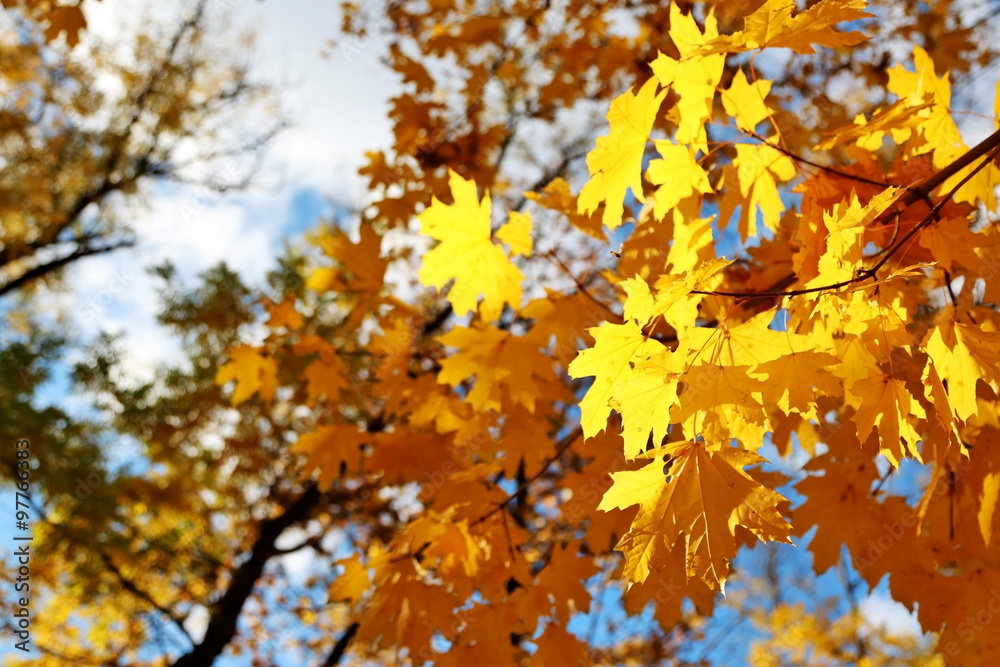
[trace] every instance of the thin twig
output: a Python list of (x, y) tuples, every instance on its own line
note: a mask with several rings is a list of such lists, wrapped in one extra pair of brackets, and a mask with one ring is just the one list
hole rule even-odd
[[(952, 199), (956, 192), (960, 189), (1000, 152), (1000, 132), (990, 136), (996, 137), (992, 153), (966, 175), (943, 197), (939, 201), (925, 217), (900, 239), (890, 246), (883, 257), (872, 267), (859, 271), (855, 277), (834, 283), (814, 287), (789, 290), (768, 290), (757, 292), (712, 291), (692, 290), (692, 294), (729, 297), (741, 299), (789, 297), (838, 289), (870, 279), (875, 279), (877, 271), (901, 248), (920, 231), (936, 219), (941, 208)], [(903, 201), (904, 208), (922, 197), (919, 193), (912, 191)], [(872, 224), (879, 222), (884, 218), (896, 213), (896, 209), (887, 209), (874, 220)], [(794, 280), (794, 276), (789, 276), (781, 281)], [(913, 201), (905, 202), (912, 197), (916, 197)], [(946, 170), (953, 171), (950, 165)], [(933, 181), (941, 180), (934, 176)]]
[(582, 428), (578, 427), (563, 438), (554, 454), (545, 461), (540, 470), (529, 478), (504, 500), (496, 505), (493, 509), (488, 512), (469, 524), (471, 527), (483, 522), (491, 516), (507, 507), (510, 503), (528, 488), (534, 482), (547, 472), (549, 468), (570, 446), (582, 433)]

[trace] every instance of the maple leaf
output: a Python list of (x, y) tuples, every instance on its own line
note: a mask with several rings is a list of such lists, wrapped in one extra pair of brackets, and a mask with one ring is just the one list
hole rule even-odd
[(516, 211), (511, 211), (509, 222), (500, 227), (494, 236), (510, 247), (511, 253), (526, 256), (530, 255), (532, 250), (532, 242), (531, 233), (532, 221), (529, 213), (522, 214)]
[(562, 626), (555, 623), (549, 623), (542, 634), (536, 639), (531, 640), (536, 644), (537, 649), (531, 657), (531, 665), (536, 665), (540, 667), (577, 667), (588, 662), (588, 656), (586, 647), (576, 636), (569, 632)]
[(357, 554), (352, 554), (351, 556), (334, 562), (334, 566), (344, 567), (344, 571), (330, 585), (328, 589), (328, 598), (330, 602), (336, 602), (346, 600), (356, 603), (361, 599), (362, 595), (369, 590), (371, 584), (369, 571), (361, 562)]
[(678, 6), (672, 3), (670, 7), (670, 36), (680, 53), (680, 61), (661, 53), (650, 65), (657, 79), (662, 86), (671, 88), (681, 98), (670, 116), (678, 125), (675, 139), (680, 143), (689, 145), (694, 150), (708, 151), (706, 133), (704, 127), (712, 112), (712, 104), (725, 64), (725, 57), (721, 55), (702, 56), (698, 52), (700, 47), (718, 36), (717, 21), (711, 12), (706, 19), (704, 33), (699, 29), (692, 14), (682, 14)]
[(291, 295), (279, 304), (273, 302), (265, 298), (265, 306), (268, 311), (269, 315), (268, 325), (273, 328), (280, 328), (284, 327), (290, 331), (295, 331), (301, 327), (303, 323), (303, 317), (295, 308), (295, 297)]
[(705, 45), (701, 52), (742, 51), (770, 47), (787, 48), (806, 54), (814, 53), (813, 45), (836, 48), (855, 45), (867, 38), (861, 32), (842, 33), (832, 29), (836, 24), (867, 18), (874, 15), (861, 10), (867, 6), (867, 0), (823, 0), (792, 17), (792, 13), (797, 7), (797, 0), (769, 0), (745, 19), (745, 29), (730, 36), (720, 37)]
[(750, 85), (741, 67), (736, 73), (731, 83), (730, 88), (722, 92), (721, 97), (726, 113), (735, 119), (737, 127), (745, 132), (752, 133), (757, 125), (771, 114), (764, 100), (771, 89), (771, 81), (759, 80)]
[(371, 435), (352, 425), (335, 424), (319, 427), (313, 432), (301, 435), (291, 449), (295, 452), (302, 452), (308, 455), (305, 465), (305, 475), (318, 470), (320, 483), (324, 487), (328, 486), (341, 475), (341, 467), (345, 465), (350, 469), (358, 468), (362, 457), (362, 446), (371, 441)]
[(324, 396), (333, 403), (341, 391), (349, 387), (350, 383), (346, 367), (338, 357), (334, 357), (335, 361), (331, 363), (327, 363), (322, 360), (315, 360), (308, 366), (301, 376), (307, 383), (307, 390), (311, 399), (315, 401)]
[(653, 601), (655, 617), (663, 630), (671, 629), (684, 620), (686, 607), (690, 604), (694, 606), (698, 614), (711, 614), (718, 593), (707, 585), (699, 578), (689, 578), (687, 567), (687, 551), (678, 548), (665, 551), (663, 559), (654, 564), (649, 576), (642, 582), (632, 582), (624, 597), (624, 608), (631, 614), (640, 614)]
[(727, 223), (736, 205), (742, 206), (740, 233), (746, 238), (757, 236), (759, 232), (757, 226), (757, 209), (765, 227), (772, 231), (776, 230), (785, 207), (778, 193), (777, 182), (790, 180), (796, 176), (795, 165), (789, 157), (767, 144), (737, 144), (735, 148), (737, 154), (732, 164), (726, 171), (724, 177), (725, 185), (735, 178), (738, 184), (738, 189), (729, 188), (726, 197), (720, 205), (720, 222)]
[(936, 452), (933, 457), (936, 460), (948, 460), (956, 464), (957, 453), (968, 457), (969, 453), (960, 431), (961, 423), (942, 381), (933, 363), (926, 363), (921, 378), (924, 385), (924, 397), (935, 407), (928, 417), (928, 425), (931, 431), (927, 439), (937, 445), (946, 447), (946, 453)]
[(605, 203), (602, 223), (613, 230), (623, 222), (623, 201), (629, 188), (638, 201), (645, 201), (642, 190), (641, 169), (643, 154), (657, 112), (666, 92), (657, 93), (657, 81), (651, 78), (634, 94), (628, 90), (613, 101), (607, 116), (610, 124), (610, 134), (597, 139), (596, 147), (587, 155), (587, 163), (591, 176), (578, 197), (578, 212), (592, 214), (601, 202)]
[(947, 383), (948, 400), (959, 419), (968, 420), (979, 413), (976, 397), (977, 384), (981, 381), (997, 391), (1000, 387), (1000, 333), (983, 331), (975, 326), (953, 322), (946, 325), (935, 327), (923, 346), (930, 358), (939, 377)]
[(852, 419), (857, 424), (859, 441), (864, 443), (873, 430), (877, 427), (881, 451), (893, 466), (898, 467), (900, 460), (909, 452), (917, 461), (922, 460), (916, 444), (920, 438), (909, 417), (922, 419), (926, 416), (923, 408), (907, 390), (904, 382), (889, 375), (876, 374), (864, 379), (857, 380), (848, 389), (849, 393), (859, 399), (860, 405)]
[[(808, 418), (814, 419), (818, 417), (816, 410), (817, 388), (827, 395), (836, 395), (841, 387), (838, 379), (827, 371), (831, 368), (840, 364), (841, 360), (832, 354), (807, 350), (800, 352), (793, 352), (760, 364), (751, 372), (755, 375), (768, 377), (770, 381), (762, 391), (766, 401), (779, 407), (786, 415), (797, 412)], [(801, 380), (810, 377), (809, 381)]]
[(365, 609), (359, 621), (358, 637), (363, 640), (374, 642), (384, 635), (387, 640), (409, 649), (412, 655), (435, 655), (429, 646), (437, 628), (451, 628), (453, 621), (453, 610), (461, 604), (456, 595), (442, 586), (427, 584), (409, 577), (398, 576), (384, 580), (377, 580), (377, 587), (370, 604)]
[(45, 41), (54, 41), (61, 33), (66, 32), (66, 43), (72, 47), (79, 44), (79, 32), (87, 27), (87, 22), (82, 9), (78, 6), (52, 6), (48, 12), (49, 25), (45, 29)]
[(665, 218), (666, 213), (676, 207), (681, 200), (697, 193), (706, 193), (713, 192), (706, 173), (700, 166), (694, 156), (694, 151), (689, 147), (664, 141), (655, 141), (655, 145), (661, 158), (650, 161), (647, 172), (647, 179), (651, 184), (660, 186), (654, 193), (654, 215), (659, 219)]
[(460, 568), (466, 577), (473, 577), (478, 570), (479, 562), (483, 557), (483, 551), (477, 541), (470, 533), (467, 521), (457, 521), (449, 514), (439, 514), (432, 512), (409, 524), (399, 538), (399, 544), (406, 554), (421, 554), (426, 558), (426, 567), (434, 567), (441, 575), (446, 576)]
[(923, 103), (914, 105), (913, 101), (908, 99), (898, 100), (887, 107), (875, 111), (867, 120), (863, 114), (856, 115), (853, 124), (834, 130), (829, 138), (816, 146), (817, 150), (825, 151), (844, 143), (854, 142), (860, 147), (870, 150), (876, 150), (881, 147), (886, 133), (897, 139), (900, 143), (924, 122), (921, 112), (933, 105), (933, 94), (927, 93)]
[(750, 452), (729, 448), (714, 450), (694, 442), (683, 442), (658, 449), (648, 455), (652, 461), (639, 470), (612, 473), (613, 484), (597, 509), (624, 508), (639, 504), (639, 510), (628, 533), (624, 535), (616, 548), (626, 554), (625, 576), (631, 582), (644, 582), (657, 561), (665, 559), (664, 551), (683, 544), (689, 557), (689, 576), (697, 576), (714, 588), (723, 588), (728, 575), (728, 563), (737, 553), (735, 526), (744, 526), (762, 541), (789, 542), (790, 527), (776, 508), (783, 498), (749, 476), (742, 468), (764, 462), (762, 458)]
[[(808, 500), (791, 512), (796, 534), (805, 535), (814, 525), (819, 527), (808, 547), (814, 556), (816, 571), (822, 573), (840, 561), (842, 545), (846, 544), (850, 553), (855, 554), (854, 565), (868, 581), (877, 582), (889, 568), (888, 563), (862, 562), (863, 554), (886, 533), (886, 526), (898, 521), (895, 517), (901, 515), (900, 497), (885, 506), (869, 492), (880, 475), (873, 461), (861, 453), (859, 443), (853, 435), (845, 432), (842, 438), (830, 444), (846, 445), (850, 456), (826, 454), (818, 457), (805, 466), (811, 474), (796, 485), (796, 491), (805, 495)], [(899, 541), (906, 536), (900, 527), (900, 534), (893, 540), (899, 543), (901, 549), (892, 553), (895, 558), (912, 544), (912, 532), (907, 540)], [(852, 517), (852, 521), (844, 521), (842, 517)], [(815, 471), (825, 471), (821, 477)], [(909, 528), (915, 525), (915, 519)]]
[(605, 323), (589, 330), (596, 343), (592, 348), (581, 351), (568, 368), (569, 374), (575, 378), (594, 376), (593, 383), (580, 403), (582, 429), (585, 437), (589, 438), (604, 430), (611, 408), (609, 402), (615, 391), (614, 385), (619, 378), (632, 372), (632, 362), (645, 358), (664, 348), (662, 344), (645, 336), (634, 321), (630, 320), (621, 325)]
[(613, 394), (607, 401), (622, 417), (622, 433), (626, 455), (630, 458), (644, 451), (651, 433), (654, 444), (658, 444), (666, 438), (668, 426), (671, 422), (670, 409), (679, 404), (678, 393), (678, 381), (683, 370), (683, 360), (673, 356), (667, 348), (661, 348), (651, 352), (646, 358), (636, 357), (630, 363), (630, 368), (613, 382), (611, 390)]
[(218, 370), (215, 380), (216, 384), (221, 386), (232, 380), (235, 381), (235, 387), (231, 400), (234, 406), (240, 404), (258, 391), (262, 399), (271, 401), (278, 386), (277, 374), (278, 370), (275, 360), (260, 349), (241, 344), (229, 352), (230, 360)]
[(564, 622), (568, 622), (575, 612), (589, 613), (591, 596), (585, 585), (586, 581), (601, 570), (592, 558), (579, 554), (579, 543), (571, 542), (561, 547), (554, 549), (549, 564), (539, 573), (539, 585), (555, 600), (555, 617)]
[[(479, 201), (474, 181), (463, 178), (454, 172), (449, 172), (449, 185), (455, 203), (447, 206), (435, 198), (429, 208), (417, 217), (423, 233), (442, 242), (426, 253), (418, 276), (423, 284), (443, 288), (451, 279), (455, 281), (447, 296), (458, 315), (477, 310), (485, 320), (497, 319), (506, 303), (516, 309), (520, 307), (522, 273), (508, 258), (503, 249), (491, 241), (491, 201), (488, 193)], [(505, 233), (519, 244), (521, 250), (530, 249), (530, 241), (525, 239), (527, 223), (523, 219)], [(477, 305), (480, 294), (484, 299)]]
[(316, 241), (327, 256), (335, 260), (339, 264), (338, 268), (321, 267), (315, 270), (307, 281), (307, 287), (316, 291), (360, 292), (377, 293), (382, 289), (385, 270), (389, 262), (387, 258), (381, 257), (381, 238), (370, 225), (362, 224), (359, 230), (359, 241), (355, 245), (344, 230), (335, 227), (330, 233), (320, 236)]
[(751, 376), (749, 366), (700, 363), (688, 367), (681, 379), (683, 383), (678, 393), (680, 406), (676, 414), (676, 421), (684, 425), (686, 433), (698, 433), (711, 443), (725, 443), (736, 437), (747, 448), (756, 449), (762, 443), (765, 433), (771, 429), (763, 401), (763, 395), (767, 388), (765, 383)]
[(694, 327), (698, 312), (698, 297), (691, 298), (690, 293), (696, 289), (707, 289), (718, 284), (721, 270), (730, 264), (731, 260), (717, 258), (707, 262), (698, 263), (697, 267), (685, 272), (681, 275), (663, 274), (656, 281), (656, 292), (654, 296), (647, 282), (639, 277), (623, 280), (620, 284), (627, 294), (625, 305), (625, 317), (644, 327), (656, 318), (661, 317), (669, 324), (678, 331)]
[(596, 211), (590, 214), (583, 214), (579, 212), (578, 198), (572, 194), (569, 184), (562, 178), (555, 178), (545, 186), (541, 192), (524, 192), (525, 197), (543, 207), (563, 214), (576, 228), (597, 239), (602, 240), (606, 238), (601, 220), (603, 213), (600, 204)]
[(532, 475), (542, 469), (543, 464), (551, 454), (552, 440), (549, 434), (551, 423), (533, 418), (530, 413), (525, 414), (520, 407), (511, 412), (510, 418), (504, 426), (502, 438), (497, 446), (503, 449), (506, 472), (511, 479), (518, 475), (518, 468), (523, 465), (523, 474)]
[[(918, 127), (921, 141), (911, 149), (916, 153), (931, 152), (934, 168), (942, 169), (968, 150), (956, 123), (950, 114), (951, 90), (948, 72), (939, 78), (935, 73), (934, 62), (923, 48), (915, 44), (913, 50), (914, 72), (908, 71), (900, 65), (888, 71), (889, 81), (886, 87), (913, 107), (923, 107), (918, 114), (923, 120)], [(943, 191), (948, 191), (966, 181), (955, 193), (956, 200), (973, 203), (981, 200), (991, 211), (998, 205), (993, 185), (1000, 180), (1000, 171), (991, 163), (968, 178), (973, 165), (957, 171), (941, 185)], [(904, 130), (897, 130), (900, 140), (905, 139), (910, 133)], [(934, 102), (928, 107), (928, 100)]]
[(683, 342), (685, 348), (694, 353), (690, 358), (691, 362), (710, 363), (717, 362), (727, 365), (745, 365), (750, 367), (776, 360), (797, 350), (807, 349), (810, 345), (809, 337), (785, 331), (779, 331), (769, 328), (775, 316), (773, 312), (766, 311), (738, 323), (726, 323), (718, 328), (699, 327), (686, 330)]
[(438, 381), (455, 387), (474, 376), (476, 380), (475, 385), (467, 394), (466, 399), (477, 411), (502, 410), (505, 396), (511, 405), (520, 405), (533, 413), (536, 400), (542, 396), (544, 383), (555, 379), (551, 361), (541, 353), (531, 341), (489, 325), (482, 324), (472, 328), (458, 327), (438, 338), (441, 343), (457, 349), (456, 353), (442, 360)]
[(317, 358), (310, 363), (300, 377), (307, 382), (307, 390), (311, 400), (317, 400), (322, 396), (326, 396), (331, 402), (336, 399), (340, 391), (350, 386), (350, 380), (348, 368), (341, 359), (332, 344), (316, 336), (307, 335), (303, 337), (293, 345), (292, 350), (297, 356), (309, 356), (315, 354)]

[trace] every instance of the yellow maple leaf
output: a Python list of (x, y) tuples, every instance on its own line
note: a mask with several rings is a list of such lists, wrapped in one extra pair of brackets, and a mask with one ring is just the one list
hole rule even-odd
[(609, 135), (597, 138), (596, 147), (587, 155), (587, 163), (591, 176), (578, 197), (578, 206), (581, 213), (593, 213), (601, 202), (605, 203), (602, 223), (612, 229), (622, 224), (625, 195), (629, 188), (640, 203), (645, 201), (642, 189), (641, 172), (643, 153), (657, 112), (666, 93), (655, 94), (658, 86), (656, 78), (651, 78), (634, 94), (628, 90), (613, 101), (607, 116), (610, 126)]
[(328, 598), (331, 603), (347, 600), (353, 603), (358, 602), (364, 593), (369, 589), (371, 584), (368, 569), (360, 561), (358, 554), (352, 554), (351, 556), (334, 562), (334, 566), (344, 567), (344, 572), (338, 576), (330, 585), (328, 591)]
[[(946, 456), (954, 462), (958, 454), (968, 457), (969, 453), (966, 444), (963, 440), (960, 431), (960, 422), (952, 401), (937, 371), (935, 366), (932, 362), (925, 365), (921, 378), (924, 385), (924, 397), (935, 407), (930, 416), (934, 421), (930, 426), (936, 425), (938, 429), (937, 433), (932, 432), (928, 438), (945, 447)], [(939, 461), (946, 457), (938, 454), (933, 457)]]
[(771, 88), (771, 82), (766, 80), (758, 80), (750, 85), (742, 69), (737, 71), (732, 80), (730, 87), (722, 92), (721, 97), (726, 113), (736, 120), (737, 128), (752, 134), (757, 124), (769, 116), (769, 110), (764, 101)]
[(662, 316), (669, 325), (678, 331), (693, 327), (697, 317), (699, 296), (690, 297), (691, 291), (697, 289), (703, 290), (715, 287), (721, 278), (721, 270), (733, 261), (721, 258), (715, 258), (679, 275), (665, 273), (657, 279), (655, 296), (651, 291), (647, 282), (638, 276), (623, 281), (619, 284), (626, 291), (625, 317), (632, 320), (641, 327), (645, 326), (655, 318)]
[(754, 375), (768, 377), (769, 381), (763, 392), (764, 399), (769, 404), (777, 405), (786, 415), (797, 412), (809, 419), (817, 419), (816, 408), (817, 388), (827, 395), (837, 395), (840, 385), (836, 377), (825, 371), (842, 363), (839, 358), (831, 354), (809, 350), (804, 351), (790, 353), (758, 365), (753, 371)]
[(824, 211), (823, 220), (827, 230), (826, 247), (818, 262), (818, 275), (806, 284), (811, 287), (828, 285), (853, 279), (861, 266), (863, 253), (863, 235), (868, 225), (897, 201), (905, 189), (890, 187), (871, 199), (867, 205), (862, 206), (857, 197), (853, 196), (850, 204), (840, 204), (830, 212)]
[(770, 329), (770, 325), (774, 317), (774, 312), (766, 311), (738, 323), (724, 323), (717, 328), (701, 327), (689, 329), (682, 342), (684, 347), (694, 353), (690, 358), (690, 362), (709, 363), (717, 362), (728, 365), (745, 365), (751, 367), (778, 359), (785, 355), (812, 347), (808, 336)]
[(656, 218), (662, 220), (668, 212), (676, 207), (680, 201), (697, 193), (713, 192), (707, 174), (695, 158), (694, 150), (687, 146), (676, 144), (666, 141), (658, 140), (654, 142), (661, 158), (650, 161), (647, 171), (647, 179), (651, 184), (659, 186), (654, 194), (654, 214)]
[(768, 47), (788, 48), (803, 54), (814, 53), (813, 44), (834, 48), (854, 45), (864, 40), (865, 36), (858, 32), (845, 33), (834, 30), (836, 24), (871, 17), (870, 13), (863, 11), (867, 4), (867, 0), (822, 0), (808, 9), (793, 16), (792, 12), (799, 6), (796, 0), (769, 0), (745, 19), (745, 30), (732, 35), (721, 37), (704, 46), (703, 53), (744, 51)]
[(594, 347), (582, 351), (569, 365), (568, 372), (574, 378), (594, 376), (593, 383), (580, 403), (581, 415), (581, 426), (585, 437), (589, 438), (604, 430), (611, 409), (609, 401), (614, 396), (614, 383), (624, 374), (630, 374), (634, 360), (651, 356), (664, 345), (643, 335), (641, 328), (631, 319), (620, 325), (604, 322), (599, 327), (588, 329), (595, 341)]
[(261, 398), (268, 401), (272, 399), (278, 386), (277, 365), (273, 357), (268, 356), (264, 350), (242, 344), (229, 351), (230, 360), (218, 370), (215, 380), (216, 384), (221, 386), (232, 380), (235, 381), (235, 388), (231, 399), (234, 406), (244, 401), (256, 392), (260, 393)]
[(941, 379), (947, 382), (947, 396), (958, 417), (963, 420), (968, 420), (979, 412), (976, 399), (976, 385), (981, 381), (992, 387), (995, 391), (1000, 387), (1000, 332), (984, 331), (978, 326), (953, 322), (942, 326), (935, 327), (923, 346)]
[(531, 233), (532, 223), (530, 213), (522, 214), (516, 211), (511, 211), (509, 221), (498, 229), (494, 236), (509, 246), (512, 254), (519, 254), (526, 257), (530, 255), (532, 250), (532, 240)]
[(926, 416), (923, 408), (905, 386), (905, 382), (886, 374), (877, 373), (865, 379), (856, 381), (847, 390), (861, 402), (852, 419), (857, 424), (859, 441), (863, 444), (877, 426), (880, 450), (894, 467), (898, 467), (900, 461), (909, 452), (918, 462), (922, 460), (916, 444), (920, 438), (909, 417), (922, 419)]
[(737, 155), (731, 166), (727, 168), (724, 181), (727, 185), (734, 175), (739, 189), (729, 187), (729, 196), (720, 205), (720, 223), (727, 222), (737, 204), (743, 207), (740, 222), (740, 233), (746, 238), (757, 236), (759, 232), (757, 226), (757, 212), (759, 207), (761, 220), (765, 226), (772, 231), (776, 230), (785, 207), (778, 192), (777, 183), (790, 180), (796, 176), (796, 167), (789, 157), (768, 145), (762, 144), (739, 144), (735, 146)]
[(676, 414), (676, 421), (682, 424), (686, 433), (702, 435), (709, 443), (726, 443), (735, 437), (746, 447), (755, 450), (762, 444), (765, 433), (771, 429), (763, 401), (763, 393), (767, 388), (766, 383), (750, 375), (750, 366), (700, 363), (689, 367), (681, 378), (683, 385), (678, 393), (680, 406)]
[(704, 34), (699, 28), (692, 14), (682, 14), (676, 3), (670, 5), (670, 36), (680, 53), (679, 60), (661, 53), (650, 65), (657, 79), (663, 87), (670, 87), (681, 98), (672, 111), (671, 117), (678, 125), (675, 137), (676, 142), (689, 145), (693, 150), (708, 151), (705, 123), (711, 117), (713, 100), (725, 66), (725, 55), (699, 55), (698, 50), (718, 36), (717, 21), (711, 12), (706, 19)]
[(458, 350), (441, 361), (438, 381), (455, 387), (475, 376), (475, 385), (465, 397), (478, 413), (490, 410), (502, 411), (505, 397), (509, 402), (508, 408), (515, 404), (524, 406), (529, 412), (534, 412), (536, 400), (544, 395), (543, 387), (556, 380), (551, 360), (540, 352), (535, 342), (522, 336), (517, 336), (488, 324), (478, 324), (474, 328), (458, 327), (437, 338), (441, 343)]
[[(425, 255), (418, 275), (421, 283), (441, 288), (454, 279), (448, 298), (458, 316), (477, 310), (484, 319), (493, 320), (499, 317), (506, 303), (517, 309), (521, 303), (523, 274), (509, 259), (503, 249), (491, 241), (491, 201), (488, 193), (479, 201), (475, 183), (449, 171), (449, 186), (455, 203), (451, 205), (445, 205), (435, 197), (430, 207), (418, 216), (421, 232), (442, 242)], [(524, 248), (524, 222), (520, 226), (521, 231), (509, 230), (507, 234)], [(480, 294), (484, 298), (478, 303)]]
[(597, 508), (604, 511), (638, 505), (639, 509), (628, 532), (623, 536), (616, 548), (626, 554), (625, 576), (631, 582), (643, 582), (672, 548), (685, 547), (688, 556), (689, 574), (700, 578), (713, 588), (723, 588), (728, 575), (728, 563), (737, 553), (735, 526), (743, 526), (763, 541), (789, 542), (790, 528), (777, 508), (783, 497), (747, 475), (743, 468), (761, 463), (764, 459), (750, 452), (727, 447), (715, 451), (695, 442), (684, 442), (666, 446), (650, 454), (650, 463), (639, 469), (611, 473), (613, 483)]
[(928, 92), (924, 103), (915, 105), (908, 99), (898, 100), (889, 106), (876, 111), (867, 120), (863, 114), (856, 115), (853, 124), (834, 130), (829, 138), (816, 146), (816, 150), (825, 151), (844, 143), (854, 142), (865, 150), (876, 151), (881, 147), (886, 133), (890, 133), (897, 142), (901, 143), (924, 121), (920, 111), (931, 108), (934, 97)]
[(651, 432), (654, 444), (659, 445), (667, 435), (667, 428), (670, 423), (670, 409), (678, 403), (678, 379), (683, 369), (683, 359), (672, 355), (668, 348), (657, 348), (645, 358), (636, 357), (613, 383), (608, 404), (622, 416), (622, 434), (627, 459), (644, 452)]
[[(921, 46), (913, 46), (914, 73), (899, 65), (888, 71), (889, 81), (886, 88), (908, 102), (911, 107), (923, 106), (918, 115), (922, 118), (919, 128), (919, 140), (911, 149), (914, 154), (930, 152), (935, 169), (942, 169), (967, 152), (968, 148), (951, 114), (951, 90), (948, 72), (940, 77), (936, 76), (934, 62)], [(1000, 171), (991, 163), (976, 173), (955, 192), (956, 201), (973, 203), (981, 200), (991, 211), (998, 206), (994, 187), (1000, 180)], [(973, 163), (955, 173), (940, 186), (943, 192), (949, 191), (966, 177), (977, 165)], [(897, 134), (903, 139), (911, 133), (900, 129)], [(928, 107), (927, 100), (933, 101)]]
[(705, 262), (715, 254), (713, 224), (715, 217), (702, 218), (684, 214), (679, 207), (673, 211), (674, 225), (673, 243), (668, 254), (667, 260), (671, 267), (671, 273), (680, 272), (689, 272)]

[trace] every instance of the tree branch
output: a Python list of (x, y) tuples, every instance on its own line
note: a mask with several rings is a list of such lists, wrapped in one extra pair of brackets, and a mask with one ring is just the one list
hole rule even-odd
[(306, 491), (279, 516), (264, 521), (261, 525), (259, 535), (252, 548), (250, 558), (237, 568), (232, 577), (231, 583), (221, 599), (214, 607), (202, 642), (173, 663), (174, 667), (201, 667), (209, 665), (219, 656), (235, 635), (238, 620), (244, 604), (252, 592), (268, 560), (277, 554), (276, 541), (286, 528), (304, 519), (309, 512), (323, 497), (317, 484), (312, 483)]
[(351, 623), (335, 644), (331, 652), (323, 663), (323, 667), (333, 667), (339, 663), (346, 651), (351, 641), (358, 631), (359, 623), (356, 621)]
[(108, 554), (101, 552), (99, 556), (106, 566), (115, 576), (121, 584), (124, 589), (149, 604), (160, 613), (170, 619), (189, 641), (194, 646), (194, 641), (183, 625), (184, 619), (171, 610), (159, 604), (145, 591), (139, 588), (137, 584), (127, 577), (116, 567)]
[(8, 293), (21, 287), (31, 281), (40, 278), (57, 270), (72, 262), (87, 256), (101, 254), (125, 247), (134, 246), (135, 240), (130, 239), (104, 246), (81, 248), (63, 257), (36, 266), (17, 277), (0, 286), (0, 298)]
[(550, 467), (569, 447), (576, 439), (582, 435), (582, 429), (578, 427), (562, 438), (558, 445), (556, 452), (544, 462), (540, 470), (525, 481), (503, 501), (497, 504), (497, 506), (468, 525), (471, 527), (483, 522), (494, 514), (503, 509), (528, 488), (533, 483), (546, 473)]
[[(853, 278), (821, 286), (789, 290), (776, 289), (754, 292), (741, 292), (692, 290), (691, 294), (728, 297), (743, 299), (763, 299), (789, 297), (838, 289), (856, 283), (875, 278), (878, 270), (901, 248), (916, 234), (936, 219), (942, 207), (953, 198), (957, 191), (1000, 153), (1000, 129), (988, 138), (920, 185), (909, 189), (909, 193), (902, 200), (903, 208), (927, 197), (929, 192), (970, 164), (976, 159), (986, 156), (984, 160), (967, 174), (931, 209), (929, 213), (908, 232), (887, 249), (883, 257), (870, 268), (862, 270)], [(871, 224), (879, 222), (885, 218), (895, 214), (896, 208), (891, 208), (880, 214)], [(781, 280), (776, 286), (793, 282), (796, 277), (792, 274)]]

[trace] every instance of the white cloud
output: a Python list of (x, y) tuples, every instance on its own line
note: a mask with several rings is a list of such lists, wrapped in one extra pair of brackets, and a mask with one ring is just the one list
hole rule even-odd
[[(132, 380), (149, 380), (156, 365), (182, 358), (179, 342), (154, 320), (159, 305), (153, 280), (145, 269), (170, 258), (188, 284), (199, 273), (223, 260), (251, 284), (261, 285), (281, 248), (295, 193), (308, 187), (353, 204), (364, 196), (355, 170), (364, 162), (364, 151), (390, 144), (391, 131), (386, 114), (388, 98), (398, 87), (394, 77), (377, 61), (383, 50), (376, 40), (345, 52), (333, 48), (329, 61), (319, 56), (326, 40), (337, 36), (341, 13), (336, 3), (295, 0), (259, 3), (242, 0), (209, 0), (209, 15), (228, 11), (236, 32), (249, 27), (257, 34), (253, 71), (257, 77), (275, 83), (281, 91), (280, 105), (296, 124), (276, 137), (261, 172), (266, 182), (280, 181), (281, 188), (260, 188), (223, 199), (200, 187), (154, 188), (145, 207), (138, 207), (132, 221), (138, 237), (137, 248), (85, 260), (68, 269), (69, 294), (53, 297), (78, 318), (81, 333), (89, 337), (102, 330), (123, 334), (126, 372)], [(106, 0), (86, 6), (90, 33), (113, 43), (138, 28), (139, 19), (153, 10), (161, 26), (173, 25), (188, 2), (159, 3), (153, 8), (136, 0)]]
[(862, 616), (869, 627), (882, 629), (891, 635), (900, 636), (918, 636), (922, 634), (922, 629), (915, 613), (908, 611), (905, 606), (883, 593), (873, 593), (860, 602), (859, 608)]

